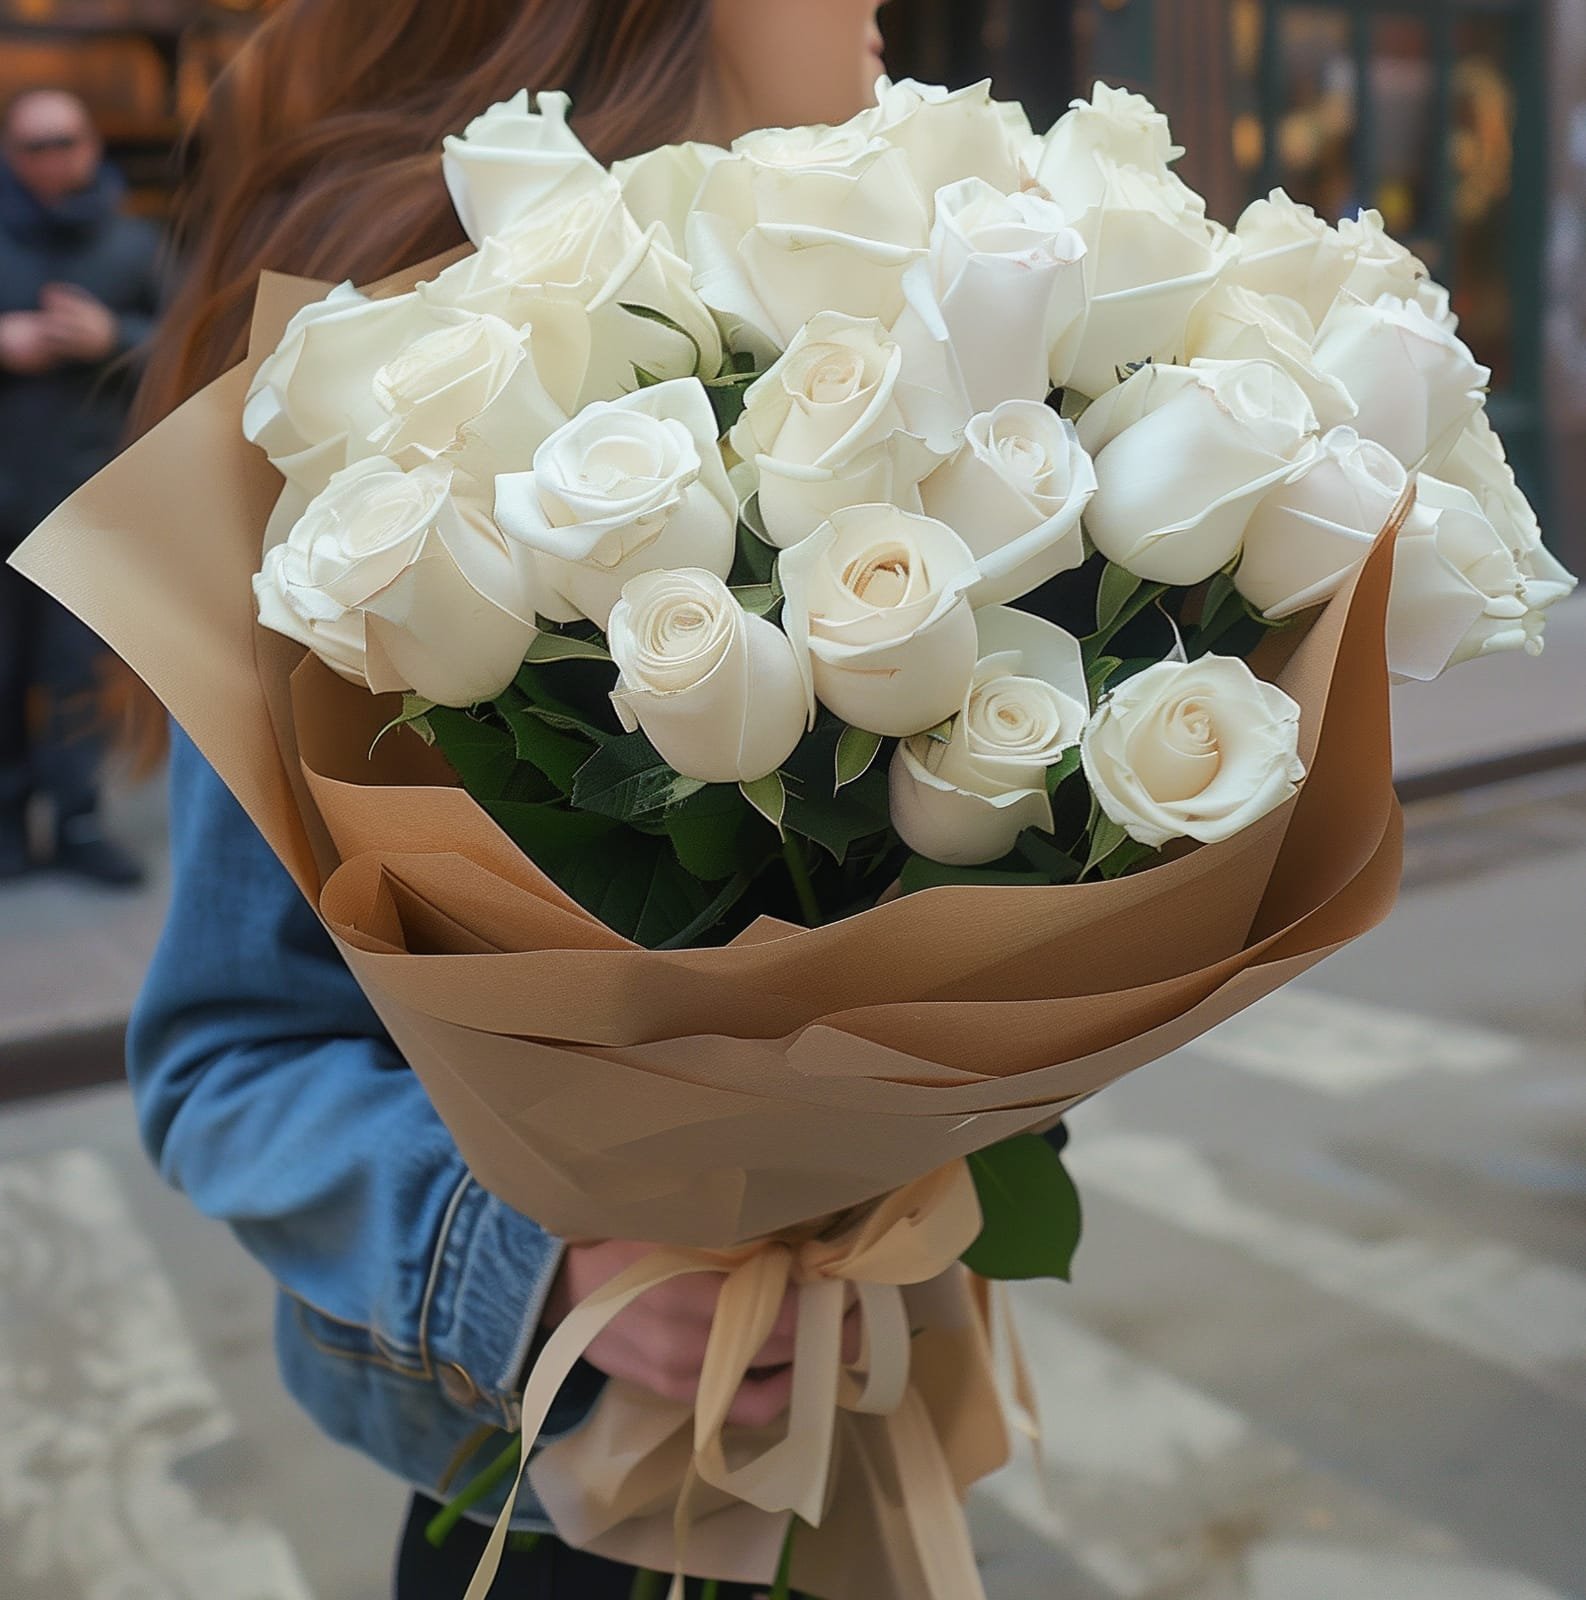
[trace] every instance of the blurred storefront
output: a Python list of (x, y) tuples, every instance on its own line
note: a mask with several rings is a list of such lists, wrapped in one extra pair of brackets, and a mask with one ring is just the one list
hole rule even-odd
[(159, 214), (169, 206), (173, 183), (172, 150), (210, 83), (269, 0), (0, 0), (0, 103), (22, 88), (41, 84), (76, 90), (93, 109), (113, 158), (132, 186), (132, 204), (146, 213)]
[(990, 73), (1003, 93), (1024, 98), (1041, 121), (1094, 75), (1140, 87), (1168, 111), (1186, 155), (1184, 175), (1207, 195), (1213, 211), (1231, 221), (1248, 201), (1279, 185), (1332, 219), (1372, 205), (1450, 287), (1468, 339), (1494, 371), (1493, 413), (1532, 496), (1548, 508), (1553, 541), (1567, 558), (1586, 559), (1586, 526), (1567, 509), (1586, 504), (1586, 0), (992, 0), (974, 7), (957, 0), (898, 0), (888, 15), (897, 69), (959, 82)]

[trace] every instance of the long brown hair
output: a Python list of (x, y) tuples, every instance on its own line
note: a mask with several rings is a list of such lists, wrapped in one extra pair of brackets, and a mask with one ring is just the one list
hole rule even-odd
[[(143, 431), (243, 357), (256, 278), (264, 270), (359, 283), (373, 281), (464, 241), (441, 177), (441, 139), (516, 90), (564, 89), (574, 97), (572, 123), (594, 156), (606, 163), (688, 135), (705, 91), (711, 0), (381, 0), (287, 0), (251, 36), (213, 90), (186, 144), (189, 174), (177, 230), (184, 279), (153, 349), (135, 407), (134, 432)], [(163, 749), (164, 719), (153, 700), (120, 678), (107, 689), (107, 707), (137, 765), (149, 766)]]

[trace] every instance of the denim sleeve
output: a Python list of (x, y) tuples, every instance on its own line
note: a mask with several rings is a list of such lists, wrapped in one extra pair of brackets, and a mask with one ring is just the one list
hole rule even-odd
[[(407, 1448), (380, 1442), (414, 1438), (413, 1409), (434, 1406), (433, 1436), (482, 1422), (512, 1428), (522, 1372), (561, 1251), (560, 1242), (477, 1186), (414, 1073), (406, 1066), (319, 922), (256, 829), (195, 748), (177, 732), (171, 766), (174, 886), (168, 923), (129, 1029), (128, 1068), (143, 1137), (162, 1174), (207, 1214), (225, 1221), (289, 1296), (281, 1320), (301, 1347), (282, 1355), (291, 1386), (327, 1430), (379, 1457)], [(367, 1411), (398, 1389), (406, 1415), (400, 1424)], [(428, 1475), (421, 1462), (384, 1463), (416, 1482)], [(304, 1354), (309, 1351), (321, 1370), (303, 1379)], [(368, 1385), (374, 1371), (408, 1384)]]

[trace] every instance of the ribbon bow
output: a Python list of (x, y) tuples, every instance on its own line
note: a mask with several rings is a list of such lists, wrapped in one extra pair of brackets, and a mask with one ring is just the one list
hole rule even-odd
[[(924, 1405), (910, 1387), (910, 1329), (902, 1289), (936, 1279), (951, 1268), (980, 1232), (981, 1215), (969, 1167), (960, 1160), (897, 1191), (826, 1232), (801, 1239), (772, 1239), (724, 1250), (660, 1248), (606, 1284), (573, 1310), (548, 1340), (528, 1380), (522, 1400), (523, 1447), (519, 1471), (464, 1600), (485, 1600), (500, 1563), (519, 1485), (554, 1398), (576, 1363), (605, 1327), (644, 1293), (679, 1276), (713, 1272), (724, 1279), (703, 1362), (694, 1416), (692, 1462), (678, 1493), (674, 1525), (677, 1544), (673, 1600), (683, 1595), (683, 1563), (696, 1481), (771, 1514), (792, 1514), (815, 1526), (825, 1516), (839, 1409), (885, 1418), (899, 1459), (914, 1464), (903, 1507), (929, 1586), (927, 1600), (973, 1600), (983, 1596), (957, 1492)], [(777, 1443), (740, 1465), (729, 1464), (724, 1435), (730, 1406), (773, 1327), (789, 1286), (800, 1295), (787, 1429)], [(850, 1369), (841, 1356), (848, 1287), (854, 1290), (864, 1335), (861, 1363)]]

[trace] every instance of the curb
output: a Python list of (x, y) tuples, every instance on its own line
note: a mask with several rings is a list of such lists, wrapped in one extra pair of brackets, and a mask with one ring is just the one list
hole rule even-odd
[(0, 1042), (0, 1104), (106, 1085), (124, 1080), (125, 1019), (85, 1028)]

